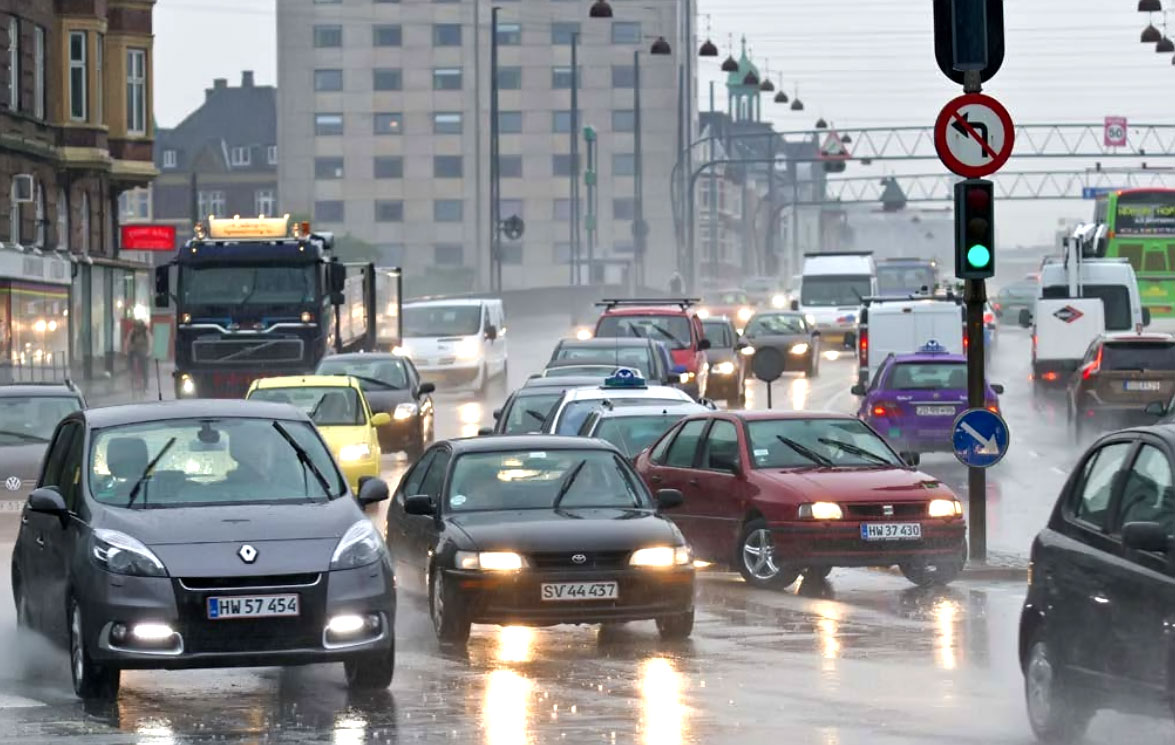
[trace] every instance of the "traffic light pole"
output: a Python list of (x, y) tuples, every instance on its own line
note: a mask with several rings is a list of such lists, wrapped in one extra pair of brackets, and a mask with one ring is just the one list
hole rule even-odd
[[(984, 307), (986, 300), (985, 279), (966, 279), (965, 284), (966, 326), (967, 330), (968, 408), (982, 408), (986, 405), (984, 325)], [(969, 467), (968, 472), (968, 521), (970, 529), (969, 557), (972, 562), (985, 563), (987, 556), (987, 503), (986, 472), (984, 468)]]

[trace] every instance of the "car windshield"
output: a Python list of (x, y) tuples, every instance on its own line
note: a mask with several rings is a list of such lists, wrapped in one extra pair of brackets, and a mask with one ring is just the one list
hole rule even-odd
[(314, 265), (290, 266), (271, 265), (261, 266), (185, 266), (181, 268), (180, 285), (183, 303), (190, 306), (297, 305), (313, 303), (316, 295), (315, 284), (315, 269)]
[(634, 348), (613, 347), (562, 345), (554, 354), (551, 362), (564, 363), (577, 363), (595, 365), (610, 365), (614, 367), (636, 368), (646, 380), (652, 376), (652, 366), (651, 351), (648, 347)]
[(404, 336), (425, 338), (459, 336), (469, 336), (478, 334), (481, 328), (481, 307), (474, 305), (430, 305), (426, 306), (407, 306), (403, 307), (404, 321)]
[(80, 401), (75, 396), (36, 396), (34, 397), (0, 397), (0, 447), (33, 443), (48, 443), (58, 423), (67, 415), (81, 409)]
[[(587, 400), (573, 401), (564, 406), (555, 425), (554, 434), (567, 435), (576, 435), (592, 411), (605, 405), (604, 399)], [(629, 398), (618, 397), (608, 399), (608, 404), (613, 408), (628, 406), (651, 406), (675, 404), (683, 403), (681, 399)]]
[(602, 450), (524, 450), (490, 453), (470, 453), (459, 456), (453, 463), (447, 502), (452, 512), (525, 510), (529, 509), (614, 508), (649, 507), (650, 501), (634, 472), (615, 453)]
[(886, 387), (890, 389), (904, 390), (967, 389), (967, 368), (965, 362), (959, 362), (914, 362), (900, 363), (894, 366)]
[(552, 409), (558, 402), (562, 395), (561, 391), (523, 396), (517, 396), (504, 414), (504, 420), (502, 424), (502, 431), (507, 434), (513, 434), (541, 432), (544, 424)]
[(648, 315), (606, 315), (600, 319), (595, 336), (599, 338), (618, 337), (626, 337), (649, 338), (664, 342), (672, 349), (683, 349), (691, 347), (690, 321), (685, 315), (660, 314)]
[(408, 387), (408, 378), (407, 365), (402, 359), (396, 358), (362, 359), (328, 359), (321, 362), (316, 373), (326, 375), (353, 375), (358, 378), (361, 388), (365, 391), (374, 391), (394, 389), (403, 389)]
[(674, 424), (685, 415), (663, 415), (613, 417), (601, 419), (594, 433), (586, 433), (609, 442), (629, 457), (634, 457), (652, 444)]
[(743, 305), (749, 302), (747, 294), (742, 291), (726, 291), (718, 294), (712, 302), (719, 305)]
[(729, 323), (725, 321), (704, 321), (703, 326), (704, 336), (709, 340), (714, 348), (724, 348), (728, 349), (734, 346), (734, 338), (733, 331)]
[[(345, 491), (345, 484), (324, 444), (311, 425), (305, 422), (281, 421), (277, 428), (273, 419), (245, 418), (213, 418), (154, 421), (100, 429), (92, 437), (89, 479), (91, 495), (100, 502), (120, 506), (128, 505), (134, 493), (133, 506), (140, 509), (324, 501)], [(315, 467), (331, 487), (327, 492), (314, 474)], [(303, 451), (312, 468), (302, 461), (291, 440)]]
[[(1105, 329), (1109, 331), (1132, 331), (1133, 327), (1129, 290), (1125, 285), (1097, 285), (1087, 284), (1082, 286), (1082, 297), (1102, 299), (1105, 323)], [(1069, 290), (1067, 285), (1044, 286), (1041, 293), (1042, 299), (1065, 299), (1069, 297)]]
[(544, 370), (543, 377), (598, 377), (602, 380), (612, 374), (616, 367), (609, 365), (604, 366), (598, 365), (558, 365), (553, 367), (549, 367)]
[(852, 467), (902, 467), (901, 463), (887, 445), (862, 422), (852, 419), (777, 419), (748, 421), (747, 428), (755, 468)]
[(753, 317), (743, 334), (749, 338), (760, 336), (797, 335), (806, 333), (805, 323), (802, 316), (795, 314), (762, 314)]
[(358, 393), (354, 388), (338, 386), (308, 386), (300, 387), (258, 388), (247, 397), (252, 400), (291, 404), (305, 413), (317, 426), (354, 426), (364, 424), (366, 420)]
[(936, 284), (935, 270), (929, 266), (883, 266), (878, 266), (877, 275), (879, 292), (883, 295), (900, 295), (915, 294), (933, 291)]
[(1103, 349), (1101, 367), (1105, 370), (1142, 370), (1175, 371), (1175, 343), (1165, 342), (1107, 342)]
[(871, 294), (871, 279), (867, 276), (805, 276), (802, 281), (801, 302), (802, 306), (822, 307), (857, 306)]

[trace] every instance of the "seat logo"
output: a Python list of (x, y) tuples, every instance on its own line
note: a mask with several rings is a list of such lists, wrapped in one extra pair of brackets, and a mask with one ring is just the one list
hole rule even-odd
[(887, 517), (892, 517), (894, 514), (894, 509), (893, 505), (883, 505), (883, 515)]
[(258, 551), (252, 546), (245, 543), (237, 552), (242, 561), (248, 564), (253, 564), (258, 555)]
[(576, 554), (571, 557), (571, 561), (575, 564), (579, 565), (584, 564), (587, 560), (586, 555), (582, 554)]

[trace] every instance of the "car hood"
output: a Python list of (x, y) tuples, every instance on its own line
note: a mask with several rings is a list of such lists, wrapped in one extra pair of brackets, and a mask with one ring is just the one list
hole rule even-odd
[(392, 414), (399, 403), (414, 402), (412, 392), (407, 389), (379, 389), (364, 392), (373, 413), (386, 412)]
[(47, 443), (31, 443), (0, 447), (0, 499), (25, 499), (34, 487), (39, 474)]
[(562, 509), (557, 511), (549, 510), (488, 511), (446, 516), (446, 522), (463, 532), (477, 550), (509, 550), (524, 553), (569, 551), (574, 550), (609, 551), (633, 550), (649, 545), (678, 545), (684, 542), (677, 528), (668, 520), (649, 510), (621, 509)]
[(317, 428), (331, 451), (337, 458), (341, 448), (351, 444), (360, 443), (370, 443), (371, 439), (372, 428), (367, 425), (357, 425), (353, 426), (321, 426)]
[(871, 502), (904, 501), (939, 498), (951, 498), (955, 496), (941, 482), (925, 473), (898, 468), (864, 468), (834, 469), (815, 468), (809, 469), (769, 470), (765, 472), (769, 480), (790, 490), (802, 501)]
[(737, 362), (739, 354), (732, 349), (711, 349), (706, 351), (707, 360), (711, 367), (725, 361)]
[[(353, 498), (342, 497), (326, 503), (278, 505), (254, 505), (133, 510), (110, 508), (104, 510), (94, 526), (119, 531), (138, 539), (154, 551), (172, 576), (195, 577), (261, 575), (321, 572), (328, 570), (332, 554), (343, 534), (363, 516)], [(244, 544), (252, 545), (258, 554), (252, 563), (243, 562), (238, 552)]]

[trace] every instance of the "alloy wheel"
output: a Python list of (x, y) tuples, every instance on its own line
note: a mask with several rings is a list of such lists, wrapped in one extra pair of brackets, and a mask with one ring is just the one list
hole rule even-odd
[(1032, 651), (1026, 676), (1028, 713), (1033, 722), (1039, 726), (1044, 726), (1052, 720), (1055, 673), (1043, 644), (1037, 644)]
[(751, 575), (756, 579), (765, 581), (770, 580), (780, 573), (780, 569), (775, 562), (773, 541), (769, 530), (759, 529), (748, 534), (744, 542), (742, 551), (744, 564)]
[(80, 609), (75, 603), (72, 609), (70, 621), (70, 643), (71, 667), (76, 687), (86, 676), (82, 632), (82, 623)]

